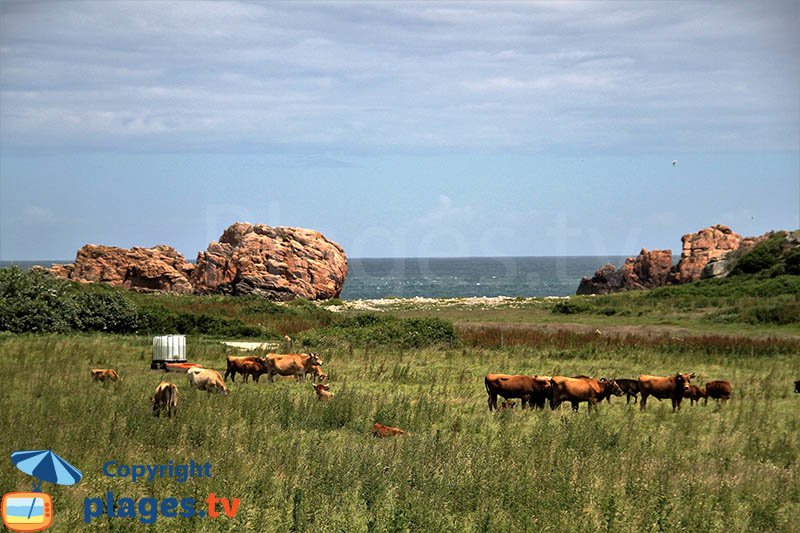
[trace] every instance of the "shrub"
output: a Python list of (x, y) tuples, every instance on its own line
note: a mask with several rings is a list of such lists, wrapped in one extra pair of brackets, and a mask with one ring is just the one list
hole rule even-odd
[(781, 262), (781, 255), (782, 247), (786, 237), (785, 232), (777, 232), (767, 239), (759, 243), (741, 257), (731, 271), (731, 275), (742, 274), (755, 274), (771, 268)]
[(454, 326), (451, 322), (438, 318), (417, 318), (399, 319), (391, 316), (369, 313), (349, 317), (334, 325), (304, 333), (300, 339), (307, 346), (319, 346), (330, 340), (346, 341), (356, 345), (392, 345), (404, 348), (414, 348), (440, 344), (454, 345), (457, 338)]
[(552, 313), (561, 314), (577, 314), (586, 312), (590, 310), (590, 306), (570, 299), (557, 302), (552, 309)]

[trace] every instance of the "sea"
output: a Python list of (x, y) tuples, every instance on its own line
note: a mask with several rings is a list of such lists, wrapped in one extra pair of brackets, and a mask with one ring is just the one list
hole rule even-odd
[[(469, 258), (348, 258), (349, 272), (341, 297), (346, 300), (397, 297), (426, 297), (437, 298), (460, 297), (494, 297), (498, 296), (523, 297), (563, 296), (574, 295), (582, 276), (592, 276), (597, 269), (608, 263), (620, 267), (628, 256), (555, 256), (551, 257), (491, 257)], [(29, 268), (34, 265), (49, 266), (54, 263), (70, 263), (71, 260), (41, 261), (0, 261), (0, 266), (18, 265), (22, 268)]]

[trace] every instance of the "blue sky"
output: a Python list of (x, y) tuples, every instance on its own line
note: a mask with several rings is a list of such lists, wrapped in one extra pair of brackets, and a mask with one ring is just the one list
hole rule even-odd
[(108, 2), (0, 2), (0, 259), (68, 259), (86, 242), (121, 246), (170, 244), (191, 258), (235, 220), (315, 228), (338, 241), (352, 257), (635, 254), (642, 247), (680, 249), (680, 235), (719, 222), (747, 235), (800, 226), (800, 7), (796, 2), (366, 3)]

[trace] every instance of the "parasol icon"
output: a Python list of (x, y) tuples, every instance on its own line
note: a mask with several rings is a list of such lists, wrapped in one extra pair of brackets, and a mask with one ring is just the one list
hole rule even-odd
[(50, 450), (33, 450), (29, 451), (18, 451), (11, 454), (12, 461), (21, 471), (38, 479), (38, 484), (34, 481), (34, 492), (40, 492), (40, 488), (43, 481), (63, 485), (72, 485), (82, 479), (82, 473), (62, 458)]

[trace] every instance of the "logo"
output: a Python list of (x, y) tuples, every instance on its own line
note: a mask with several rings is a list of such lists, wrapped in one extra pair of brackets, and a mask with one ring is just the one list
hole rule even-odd
[(18, 469), (32, 476), (38, 480), (33, 482), (33, 490), (29, 492), (13, 492), (4, 494), (0, 511), (5, 527), (12, 531), (39, 531), (49, 528), (53, 522), (53, 508), (51, 495), (41, 493), (41, 484), (45, 481), (56, 484), (69, 485), (76, 483), (82, 479), (82, 473), (66, 461), (50, 450), (35, 450), (31, 451), (18, 451), (11, 454), (11, 458)]

